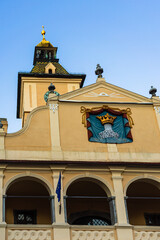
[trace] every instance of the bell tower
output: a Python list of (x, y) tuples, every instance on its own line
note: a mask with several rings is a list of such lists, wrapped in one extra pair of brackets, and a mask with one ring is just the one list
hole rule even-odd
[(35, 67), (36, 63), (42, 62), (46, 61), (44, 62), (57, 62), (60, 60), (56, 59), (57, 49), (57, 47), (53, 47), (53, 46), (50, 42), (45, 39), (45, 33), (46, 33), (43, 26), (41, 27), (43, 28), (41, 33), (43, 37), (42, 41), (35, 47), (34, 57), (33, 64)]
[(53, 83), (55, 87), (57, 92), (61, 95), (74, 90), (78, 89), (82, 87), (86, 76), (85, 74), (71, 74), (59, 63), (59, 59), (57, 59), (57, 49), (59, 48), (53, 46), (50, 42), (46, 40), (45, 35), (46, 33), (43, 26), (41, 33), (43, 37), (41, 42), (35, 47), (33, 63), (33, 67), (31, 71), (26, 73), (22, 72), (18, 72), (18, 86), (17, 109), (17, 118), (22, 118), (22, 125), (23, 127), (29, 113), (36, 107), (45, 105), (46, 103), (44, 99), (44, 95), (47, 91), (50, 84)]

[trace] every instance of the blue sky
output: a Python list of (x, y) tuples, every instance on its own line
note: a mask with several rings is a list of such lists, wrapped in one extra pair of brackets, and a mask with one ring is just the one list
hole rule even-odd
[(46, 39), (50, 41), (54, 46), (58, 47), (58, 52), (57, 56), (60, 60), (60, 63), (71, 73), (84, 73), (87, 75), (85, 85), (88, 85), (96, 81), (96, 77), (94, 73), (97, 62), (104, 68), (104, 76), (108, 82), (121, 87), (135, 92), (150, 98), (148, 92), (151, 85), (158, 89), (157, 95), (160, 95), (160, 10), (160, 0), (59, 0), (29, 0), (25, 1), (15, 0), (1, 0), (0, 6), (1, 14), (0, 13), (1, 33), (0, 41), (1, 51), (1, 61), (0, 67), (1, 71), (0, 80), (0, 117), (7, 117), (9, 124), (9, 132), (14, 132), (21, 128), (21, 120), (16, 120), (17, 94), (17, 78), (18, 72), (28, 72), (32, 69), (34, 48), (42, 39), (41, 32), (42, 25), (45, 25), (46, 35)]

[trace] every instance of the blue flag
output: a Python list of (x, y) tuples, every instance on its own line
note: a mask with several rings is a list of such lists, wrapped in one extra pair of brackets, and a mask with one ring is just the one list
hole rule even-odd
[(60, 172), (58, 181), (56, 191), (57, 196), (58, 200), (58, 202), (60, 202), (61, 196), (61, 172)]

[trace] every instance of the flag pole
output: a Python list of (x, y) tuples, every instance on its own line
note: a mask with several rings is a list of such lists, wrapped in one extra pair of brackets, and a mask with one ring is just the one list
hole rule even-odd
[(59, 214), (61, 214), (61, 202), (60, 200), (59, 207)]
[[(60, 196), (59, 209), (59, 213), (61, 216), (61, 187), (60, 189)], [(62, 174), (60, 170), (60, 177), (61, 175), (60, 181), (63, 181), (61, 180), (62, 178)]]
[(58, 200), (59, 206), (59, 214), (61, 214), (61, 171), (60, 171), (59, 175), (58, 184), (57, 182), (56, 192)]

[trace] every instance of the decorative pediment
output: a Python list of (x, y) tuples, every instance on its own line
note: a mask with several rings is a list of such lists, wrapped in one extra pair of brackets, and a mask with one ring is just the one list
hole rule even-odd
[(108, 83), (104, 82), (97, 82), (97, 83), (90, 85), (81, 89), (76, 90), (69, 93), (61, 96), (60, 99), (65, 100), (93, 102), (126, 102), (141, 103), (143, 102), (148, 103), (152, 102), (152, 100), (148, 98), (130, 91), (124, 89)]

